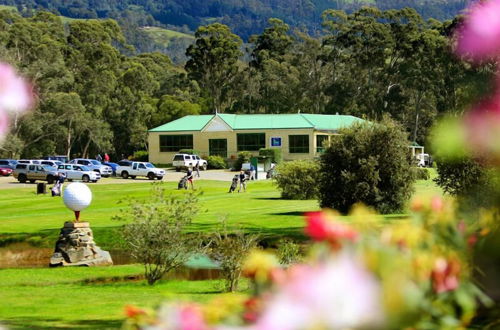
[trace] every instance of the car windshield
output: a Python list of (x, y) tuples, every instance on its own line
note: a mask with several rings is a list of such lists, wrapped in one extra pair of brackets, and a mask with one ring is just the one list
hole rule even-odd
[(94, 165), (101, 165), (101, 163), (99, 161), (95, 160), (91, 160), (91, 163)]
[(43, 165), (44, 170), (47, 171), (53, 171), (54, 169), (52, 166), (48, 165)]
[(149, 168), (155, 168), (155, 166), (154, 165), (150, 163), (146, 163), (146, 167)]
[(174, 159), (172, 160), (177, 161), (183, 161), (184, 159), (183, 155), (175, 155)]
[(91, 171), (90, 168), (89, 168), (86, 166), (83, 165), (79, 167), (83, 170), (81, 171)]

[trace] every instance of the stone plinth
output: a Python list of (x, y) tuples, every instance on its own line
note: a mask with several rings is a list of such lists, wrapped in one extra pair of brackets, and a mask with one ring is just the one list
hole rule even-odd
[(65, 222), (64, 227), (61, 229), (59, 238), (56, 244), (55, 251), (50, 260), (50, 267), (65, 266), (93, 266), (112, 265), (113, 263), (109, 253), (99, 248), (94, 241), (93, 234), (88, 222)]

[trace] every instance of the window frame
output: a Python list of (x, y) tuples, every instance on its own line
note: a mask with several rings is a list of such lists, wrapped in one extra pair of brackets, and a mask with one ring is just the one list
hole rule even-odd
[[(288, 145), (289, 153), (292, 154), (309, 154), (310, 152), (310, 135), (306, 134), (297, 134), (295, 135), (288, 135), (288, 140), (289, 144)], [(292, 144), (296, 143), (295, 139), (299, 139), (297, 138), (304, 138), (308, 141), (305, 145), (303, 142), (301, 146), (295, 146)]]
[[(236, 134), (237, 150), (238, 152), (243, 151), (258, 151), (262, 148), (266, 148), (266, 133), (238, 133)], [(248, 143), (248, 141), (241, 141), (250, 137), (257, 137), (258, 140), (254, 143)]]
[[(323, 145), (324, 141), (329, 141), (329, 135), (323, 134), (319, 134), (317, 135), (316, 136), (316, 153), (320, 153), (324, 152), (325, 148)], [(320, 143), (318, 143), (320, 139), (319, 140), (320, 136), (322, 140), (323, 139), (324, 140)]]
[[(178, 152), (182, 149), (194, 149), (193, 134), (163, 134), (159, 136), (159, 152)], [(180, 142), (175, 140), (183, 138), (187, 140)], [(163, 141), (170, 139), (172, 141)]]

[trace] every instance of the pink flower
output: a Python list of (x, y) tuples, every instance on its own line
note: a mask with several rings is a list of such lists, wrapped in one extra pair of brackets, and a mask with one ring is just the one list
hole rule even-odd
[(443, 258), (438, 258), (435, 263), (432, 273), (432, 278), (433, 288), (436, 293), (441, 293), (454, 290), (458, 287), (459, 283), (458, 278), (460, 270), (460, 264), (455, 260), (447, 260)]
[(500, 54), (500, 0), (480, 1), (472, 6), (461, 28), (458, 29), (456, 52), (462, 56), (469, 56), (476, 61), (480, 61), (494, 58)]
[(372, 274), (368, 272), (350, 255), (344, 253), (336, 259), (329, 261), (325, 264), (313, 266), (301, 266), (291, 270), (289, 279), (270, 300), (266, 308), (252, 330), (288, 330), (317, 328), (326, 329), (349, 329), (366, 327), (373, 329), (382, 327), (384, 320), (379, 284)]
[(4, 63), (0, 63), (0, 109), (11, 111), (25, 111), (31, 107), (33, 100), (30, 85), (22, 78), (17, 75), (13, 67)]
[(317, 212), (312, 212), (306, 213), (306, 218), (307, 224), (305, 229), (305, 233), (314, 240), (319, 241), (328, 241), (333, 247), (337, 249), (341, 247), (341, 240), (345, 239), (353, 241), (357, 240), (358, 233), (350, 227), (340, 222), (335, 222), (333, 216), (324, 211), (319, 211)]
[(176, 305), (169, 304), (162, 306), (158, 314), (158, 323), (147, 327), (147, 329), (154, 330), (152, 329), (163, 330), (208, 330), (209, 328), (204, 321), (201, 309), (195, 304)]

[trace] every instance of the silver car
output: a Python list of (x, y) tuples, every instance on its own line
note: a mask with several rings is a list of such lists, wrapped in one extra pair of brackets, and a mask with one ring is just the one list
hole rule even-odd
[(69, 163), (83, 165), (89, 168), (93, 171), (100, 173), (101, 177), (108, 177), (112, 175), (113, 171), (111, 167), (106, 165), (100, 164), (102, 163), (98, 161), (93, 159), (86, 159), (78, 158), (70, 161)]
[(68, 181), (79, 180), (86, 182), (97, 182), (101, 177), (100, 173), (94, 171), (87, 167), (83, 165), (73, 164), (60, 164), (57, 170), (59, 173), (63, 173)]

